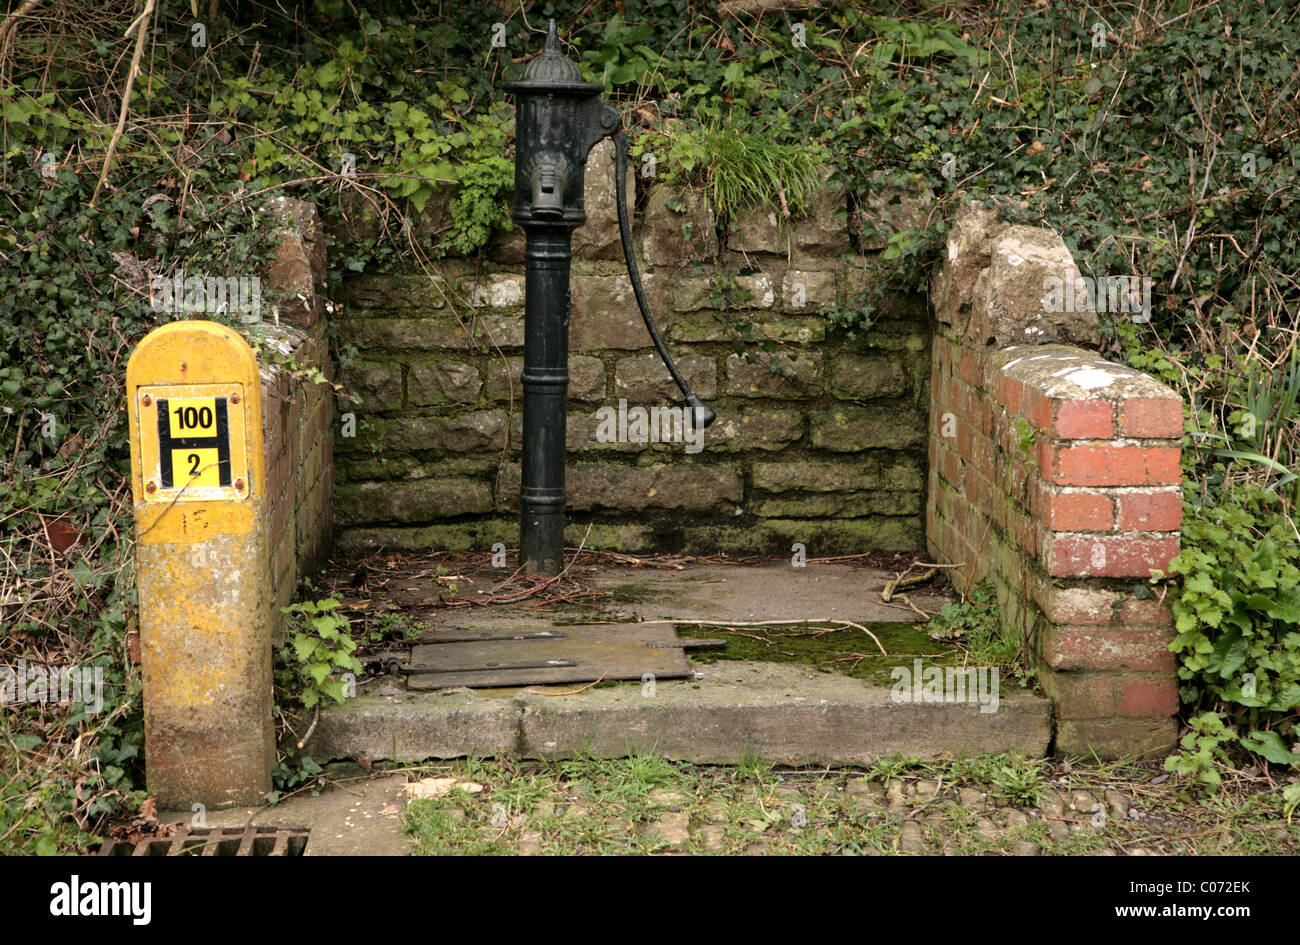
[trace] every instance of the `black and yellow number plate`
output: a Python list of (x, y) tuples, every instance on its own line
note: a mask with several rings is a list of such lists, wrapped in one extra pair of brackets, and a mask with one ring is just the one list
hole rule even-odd
[(242, 384), (141, 387), (137, 393), (142, 469), (147, 500), (242, 498), (247, 495), (247, 465)]

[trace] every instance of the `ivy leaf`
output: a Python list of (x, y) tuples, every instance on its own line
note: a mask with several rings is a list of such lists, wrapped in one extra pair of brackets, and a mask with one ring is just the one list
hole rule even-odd
[(27, 98), (21, 98), (4, 104), (3, 112), (6, 123), (25, 125), (29, 122), (31, 115), (41, 110), (37, 105)]
[(1276, 731), (1254, 731), (1248, 736), (1240, 740), (1243, 746), (1274, 764), (1293, 766), (1300, 762), (1300, 756), (1289, 750)]
[(1226, 632), (1214, 645), (1214, 660), (1213, 664), (1220, 675), (1226, 677), (1233, 675), (1245, 663), (1248, 653), (1248, 645), (1240, 630), (1234, 629)]
[(1279, 693), (1274, 699), (1271, 708), (1277, 711), (1290, 713), (1300, 706), (1300, 683), (1290, 685)]
[(11, 741), (19, 750), (30, 751), (35, 749), (44, 743), (40, 737), (28, 734), (18, 734), (11, 736)]
[(1265, 610), (1266, 613), (1275, 620), (1291, 624), (1300, 624), (1300, 590), (1293, 588)]

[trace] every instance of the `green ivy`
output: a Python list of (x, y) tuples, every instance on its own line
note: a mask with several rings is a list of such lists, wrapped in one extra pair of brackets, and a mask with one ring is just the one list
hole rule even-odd
[[(1205, 713), (1219, 713), (1228, 731), (1241, 733), (1230, 739), (1274, 764), (1296, 765), (1300, 759), (1291, 749), (1297, 738), (1293, 714), (1300, 703), (1300, 539), (1278, 496), (1254, 487), (1210, 505), (1185, 505), (1182, 552), (1171, 564), (1170, 571), (1182, 577), (1181, 591), (1173, 599), (1176, 635), (1172, 647), (1178, 655), (1183, 701)], [(1222, 730), (1203, 721), (1201, 735), (1220, 735)], [(1210, 757), (1198, 741), (1197, 758)]]

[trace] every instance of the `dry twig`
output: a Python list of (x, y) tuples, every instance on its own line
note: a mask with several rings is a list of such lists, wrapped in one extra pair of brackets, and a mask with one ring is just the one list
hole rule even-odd
[[(103, 167), (89, 206), (94, 207), (103, 188), (107, 181), (118, 144), (123, 134), (135, 80), (139, 72), (140, 63), (145, 41), (156, 0), (146, 0), (145, 8), (139, 18), (132, 24), (137, 31), (136, 42), (128, 72), (117, 124), (106, 151)], [(127, 32), (128, 36), (131, 31), (129, 27)]]

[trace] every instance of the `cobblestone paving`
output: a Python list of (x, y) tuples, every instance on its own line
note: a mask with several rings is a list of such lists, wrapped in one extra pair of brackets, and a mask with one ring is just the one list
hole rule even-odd
[(1242, 781), (1215, 798), (1193, 794), (1188, 786), (1163, 779), (1158, 766), (1061, 772), (1044, 764), (1002, 758), (981, 762), (998, 782), (982, 784), (953, 771), (902, 772), (877, 769), (872, 772), (777, 771), (759, 766), (719, 767), (676, 765), (654, 757), (504, 768), (492, 763), (443, 769), (476, 793), (456, 787), (443, 797), (411, 801), (406, 815), (420, 852), (479, 854), (617, 853), (720, 854), (1130, 855), (1205, 854), (1294, 855), (1300, 847), (1300, 826), (1286, 823), (1277, 794), (1262, 784)]

